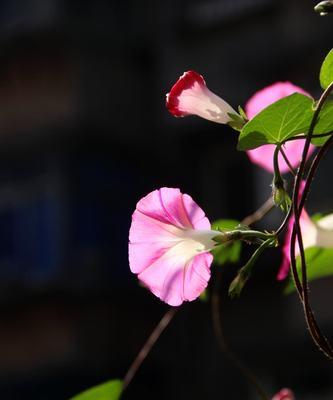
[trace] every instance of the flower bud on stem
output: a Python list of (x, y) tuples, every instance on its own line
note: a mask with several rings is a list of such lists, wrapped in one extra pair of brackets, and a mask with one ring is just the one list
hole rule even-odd
[(261, 255), (266, 248), (271, 247), (276, 245), (276, 239), (271, 237), (262, 243), (258, 248), (253, 254), (250, 259), (239, 271), (236, 277), (230, 285), (229, 290), (229, 295), (233, 298), (239, 296), (248, 279), (249, 279), (251, 275), (252, 269), (260, 255)]
[(314, 8), (315, 12), (319, 13), (321, 17), (322, 16), (325, 16), (330, 13), (333, 13), (333, 1), (331, 0), (324, 0), (326, 1), (322, 1), (315, 6)]
[(274, 152), (273, 165), (274, 163), (274, 176), (272, 186), (272, 190), (273, 200), (276, 207), (280, 207), (283, 212), (287, 213), (291, 205), (291, 200), (286, 190), (285, 189), (285, 185), (279, 169), (278, 156), (280, 149), (280, 145), (277, 145)]

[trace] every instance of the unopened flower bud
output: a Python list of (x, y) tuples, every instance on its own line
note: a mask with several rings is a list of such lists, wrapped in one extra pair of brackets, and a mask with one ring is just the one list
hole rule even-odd
[(281, 208), (283, 212), (288, 212), (289, 208), (291, 204), (291, 200), (290, 197), (286, 191), (283, 187), (279, 187), (277, 188), (273, 188), (273, 198), (275, 206), (279, 207)]
[(295, 400), (295, 398), (291, 390), (286, 388), (285, 388), (281, 390), (271, 399), (274, 400)]
[(185, 72), (172, 87), (170, 91), (166, 96), (166, 104), (167, 108), (171, 114), (177, 117), (182, 117), (190, 115), (196, 115), (202, 118), (221, 124), (229, 124), (236, 129), (239, 130), (246, 123), (243, 119), (228, 103), (214, 93), (209, 90), (202, 75), (194, 71), (190, 70)]
[(315, 12), (319, 13), (322, 16), (324, 16), (330, 13), (333, 13), (333, 1), (331, 0), (324, 0), (326, 1), (322, 1), (315, 6), (314, 8)]
[(250, 276), (250, 273), (247, 273), (245, 269), (241, 269), (230, 285), (229, 288), (228, 292), (231, 298), (239, 297), (246, 283)]

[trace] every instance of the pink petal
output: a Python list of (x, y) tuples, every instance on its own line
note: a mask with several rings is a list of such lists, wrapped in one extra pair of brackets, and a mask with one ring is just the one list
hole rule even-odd
[(186, 269), (184, 284), (184, 299), (188, 301), (192, 301), (199, 297), (206, 287), (208, 282), (210, 278), (210, 266), (213, 260), (212, 254), (208, 253), (204, 253), (196, 256), (188, 265)]
[(303, 89), (289, 82), (277, 82), (260, 90), (253, 95), (248, 101), (245, 106), (245, 110), (247, 115), (250, 120), (261, 111), (268, 106), (273, 103), (281, 99), (294, 93), (299, 93), (311, 97), (311, 95)]
[(171, 90), (166, 96), (166, 106), (170, 113), (177, 117), (181, 117), (189, 115), (196, 115), (211, 121), (224, 124), (228, 123), (231, 119), (228, 113), (237, 114), (235, 110), (231, 106), (218, 96), (211, 92), (207, 87), (204, 79), (201, 75), (194, 71), (186, 71), (174, 85)]
[(178, 306), (185, 301), (191, 301), (197, 298), (206, 287), (210, 276), (209, 268), (213, 259), (212, 255), (208, 253), (196, 255), (189, 263), (183, 258), (172, 248), (161, 257), (155, 261), (152, 265), (139, 274), (138, 277), (149, 289), (153, 293), (163, 301), (172, 306)]
[(191, 301), (198, 297), (207, 285), (210, 275), (210, 267), (213, 257), (205, 250), (206, 246), (199, 249), (196, 235), (192, 239), (191, 232), (201, 235), (211, 234), (209, 221), (202, 210), (189, 195), (183, 194), (178, 189), (162, 188), (150, 193), (137, 203), (137, 208), (133, 214), (129, 238), (129, 261), (131, 271), (138, 274), (138, 278), (159, 298), (171, 305), (178, 305), (185, 301)]
[(192, 198), (192, 197), (186, 194), (183, 194), (183, 204), (186, 211), (188, 217), (192, 225), (195, 229), (200, 229), (204, 230), (211, 229), (211, 225), (203, 210), (202, 210)]
[(273, 400), (295, 400), (294, 396), (291, 390), (286, 388), (284, 389), (283, 389), (275, 395), (272, 399)]
[(173, 225), (162, 222), (158, 219), (153, 218), (144, 214), (137, 210), (133, 214), (129, 237), (129, 260), (131, 272), (139, 273), (154, 262), (158, 258), (162, 256), (179, 238), (177, 235), (179, 233), (179, 229)]
[[(273, 161), (273, 157), (276, 145), (264, 145), (255, 149), (247, 151), (247, 155), (253, 163), (258, 165), (263, 168), (272, 173), (274, 172)], [(297, 168), (301, 159), (302, 154), (305, 140), (299, 139), (301, 140), (289, 141), (282, 147), (292, 167), (295, 169)], [(279, 153), (279, 169), (282, 174), (286, 173), (290, 171), (288, 164), (286, 163), (281, 153)], [(311, 143), (309, 151), (309, 155), (314, 151), (315, 147)]]
[(183, 203), (183, 196), (179, 189), (169, 188), (161, 188), (150, 193), (138, 202), (136, 209), (142, 213), (152, 218), (168, 224), (175, 225), (182, 228), (192, 228), (191, 222), (190, 222)]
[[(294, 93), (300, 93), (311, 97), (308, 93), (301, 88), (289, 82), (277, 82), (259, 91), (253, 95), (245, 105), (245, 110), (249, 119), (251, 119), (266, 107), (282, 98), (290, 95)], [(275, 145), (265, 145), (255, 149), (247, 151), (247, 153), (251, 161), (270, 172), (274, 172), (273, 163), (273, 156), (275, 148)], [(284, 150), (293, 168), (297, 168), (301, 158), (304, 144), (304, 140), (296, 140), (285, 143)], [(289, 172), (289, 168), (281, 154), (279, 156), (279, 165), (281, 173)], [(313, 151), (316, 146), (310, 145), (309, 156)]]
[[(277, 279), (278, 280), (283, 280), (288, 276), (290, 268), (290, 243), (292, 232), (294, 221), (294, 217), (291, 217), (289, 220), (286, 234), (284, 244), (282, 248), (282, 261), (278, 272)], [(297, 253), (298, 246), (296, 246), (295, 249), (295, 253)]]

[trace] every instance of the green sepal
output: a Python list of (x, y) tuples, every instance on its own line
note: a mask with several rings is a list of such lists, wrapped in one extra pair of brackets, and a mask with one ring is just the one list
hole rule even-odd
[(232, 119), (227, 124), (232, 128), (235, 130), (240, 132), (247, 121), (247, 119), (244, 119), (241, 115), (233, 113), (228, 113), (228, 116)]
[(244, 120), (246, 122), (250, 121), (249, 120), (247, 115), (246, 114), (245, 110), (240, 106), (238, 106), (238, 111), (240, 115)]
[(289, 195), (286, 190), (282, 187), (277, 188), (273, 189), (273, 198), (275, 206), (280, 208), (284, 213), (287, 213), (292, 203), (291, 199)]
[[(242, 246), (240, 241), (235, 241), (223, 244), (218, 246), (211, 251), (214, 257), (214, 262), (218, 265), (222, 266), (223, 265), (229, 263), (233, 264), (238, 262), (240, 257), (241, 251)], [(238, 221), (229, 219), (220, 219), (212, 223), (212, 229), (221, 231), (221, 232), (225, 231), (232, 230), (240, 226)]]

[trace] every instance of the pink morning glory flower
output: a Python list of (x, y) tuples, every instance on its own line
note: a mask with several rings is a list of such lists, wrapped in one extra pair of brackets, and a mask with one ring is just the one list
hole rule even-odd
[[(311, 97), (308, 93), (301, 88), (289, 82), (277, 82), (255, 93), (248, 101), (245, 106), (245, 110), (248, 118), (251, 119), (269, 105), (281, 99), (294, 93), (300, 93), (305, 95)], [(273, 163), (273, 155), (276, 146), (268, 144), (252, 150), (247, 151), (248, 156), (252, 162), (256, 164), (270, 172), (274, 172)], [(297, 168), (300, 161), (304, 145), (304, 140), (288, 141), (284, 146), (283, 149), (293, 168)], [(281, 174), (289, 171), (289, 168), (282, 155), (279, 153), (279, 166)], [(309, 151), (309, 156), (315, 147), (312, 144)]]
[(204, 212), (193, 200), (189, 195), (181, 193), (179, 189), (163, 187), (150, 193), (139, 201), (133, 214), (129, 237), (129, 261), (131, 271), (138, 275), (139, 280), (154, 294), (169, 305), (177, 306), (186, 301), (193, 301), (204, 291), (210, 278), (210, 266), (214, 257), (208, 252), (216, 245), (213, 238), (221, 232), (211, 230), (211, 225)]
[[(302, 235), (304, 249), (316, 246), (316, 247), (327, 248), (333, 248), (333, 214), (330, 214), (322, 218), (317, 222), (312, 221), (307, 213), (303, 208), (300, 218), (300, 224)], [(287, 232), (282, 250), (283, 256), (281, 265), (278, 274), (277, 279), (282, 280), (286, 278), (289, 272), (290, 266), (290, 244), (294, 221), (294, 217), (291, 217), (288, 224)], [(296, 257), (300, 254), (298, 245), (296, 241), (295, 252)]]
[(182, 117), (190, 115), (196, 115), (200, 117), (217, 123), (226, 124), (232, 120), (228, 114), (230, 113), (238, 115), (236, 111), (226, 102), (207, 88), (205, 80), (201, 75), (194, 71), (188, 71), (183, 74), (173, 86), (170, 92), (166, 96), (166, 105), (171, 114), (177, 117)]
[(295, 400), (295, 398), (291, 390), (285, 388), (278, 392), (272, 399), (273, 400)]

